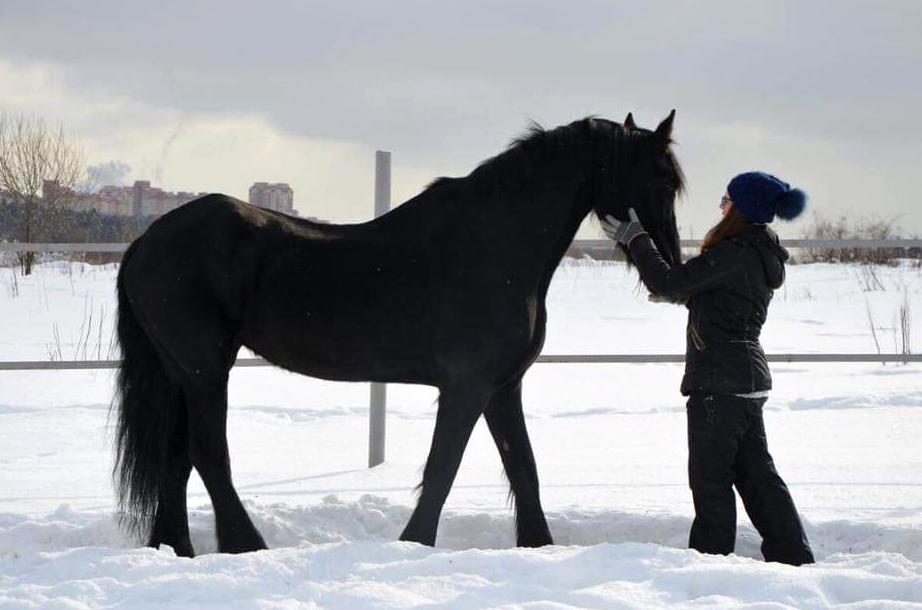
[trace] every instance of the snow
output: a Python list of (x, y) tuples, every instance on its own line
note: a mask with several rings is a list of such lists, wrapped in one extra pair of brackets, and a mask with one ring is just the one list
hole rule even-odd
[[(922, 608), (922, 366), (841, 363), (773, 365), (775, 388), (765, 410), (770, 447), (798, 505), (819, 563), (800, 569), (760, 561), (759, 540), (740, 507), (737, 556), (705, 557), (685, 548), (693, 508), (687, 487), (684, 402), (678, 392), (681, 364), (606, 365), (540, 364), (525, 377), (524, 401), (542, 484), (542, 498), (556, 546), (539, 549), (515, 549), (513, 517), (498, 455), (482, 422), (475, 431), (444, 512), (435, 549), (395, 541), (409, 516), (433, 429), (435, 389), (394, 385), (388, 388), (387, 463), (366, 469), (368, 385), (327, 383), (268, 368), (234, 369), (230, 386), (229, 438), (236, 485), (271, 550), (239, 556), (216, 555), (211, 508), (201, 482), (193, 475), (188, 502), (196, 559), (177, 558), (169, 548), (147, 549), (118, 528), (112, 512), (110, 429), (108, 419), (112, 377), (109, 371), (0, 372), (0, 608), (417, 608), (421, 607), (636, 608)], [(762, 340), (769, 352), (875, 352), (871, 325), (884, 352), (898, 347), (900, 306), (914, 313), (922, 307), (922, 271), (909, 265), (875, 270), (883, 289), (869, 291), (868, 272), (857, 265), (790, 265), (787, 285), (776, 294)], [(0, 269), (0, 360), (107, 357), (114, 314), (114, 267), (50, 262), (14, 284), (10, 269)], [(677, 353), (683, 351), (685, 309), (647, 302), (633, 274), (620, 265), (579, 261), (562, 265), (550, 287), (547, 353)], [(909, 328), (914, 345), (920, 345), (920, 328)]]
[[(653, 544), (633, 543), (549, 547), (545, 549), (444, 551), (407, 543), (361, 541), (313, 545), (242, 555), (210, 555), (190, 560), (175, 557), (169, 550), (137, 549), (127, 551), (86, 547), (33, 556), (17, 561), (2, 579), (19, 588), (3, 603), (19, 607), (68, 608), (66, 600), (79, 599), (87, 607), (155, 608), (167, 603), (180, 608), (393, 608), (416, 607), (482, 608), (486, 607), (571, 608), (825, 608), (836, 605), (857, 608), (909, 608), (919, 593), (919, 566), (898, 555), (837, 555), (815, 567), (800, 570), (776, 564), (766, 565), (742, 558), (703, 557), (692, 552)], [(61, 570), (70, 577), (61, 581)]]

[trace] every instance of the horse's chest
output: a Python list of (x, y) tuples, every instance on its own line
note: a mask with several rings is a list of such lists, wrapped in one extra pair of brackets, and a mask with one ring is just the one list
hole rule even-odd
[(517, 352), (530, 359), (538, 354), (543, 346), (546, 332), (546, 312), (543, 300), (533, 294), (509, 304), (506, 314), (506, 320), (499, 332), (504, 337), (504, 341), (510, 350)]

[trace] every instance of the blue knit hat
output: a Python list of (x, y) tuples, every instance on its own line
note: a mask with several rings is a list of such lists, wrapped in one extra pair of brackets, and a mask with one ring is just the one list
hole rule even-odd
[(785, 220), (792, 220), (801, 214), (805, 208), (806, 194), (774, 176), (763, 172), (747, 172), (738, 175), (731, 180), (727, 189), (734, 206), (752, 223), (766, 224), (772, 222), (776, 215)]

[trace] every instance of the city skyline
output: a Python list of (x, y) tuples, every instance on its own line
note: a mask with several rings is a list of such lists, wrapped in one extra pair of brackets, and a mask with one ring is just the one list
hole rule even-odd
[[(160, 216), (182, 205), (216, 191), (171, 191), (155, 186), (148, 180), (135, 180), (132, 185), (100, 183), (92, 192), (77, 191), (61, 186), (54, 180), (44, 180), (40, 195), (43, 199), (52, 189), (54, 204), (77, 211), (87, 211), (94, 210), (98, 213), (116, 216)], [(293, 207), (293, 191), (287, 183), (269, 183), (262, 181), (250, 185), (248, 198), (241, 200), (251, 204), (295, 216), (301, 215)], [(0, 189), (0, 204), (16, 200)], [(316, 217), (309, 217), (313, 220), (321, 220)]]

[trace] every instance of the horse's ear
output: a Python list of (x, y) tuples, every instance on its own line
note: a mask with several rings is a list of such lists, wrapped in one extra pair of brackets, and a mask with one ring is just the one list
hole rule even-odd
[(635, 123), (631, 112), (629, 112), (623, 123), (623, 128), (627, 131), (631, 131), (637, 128)]
[(658, 148), (665, 150), (671, 142), (672, 131), (675, 114), (674, 108), (670, 113), (667, 118), (662, 121), (656, 129), (652, 137)]

